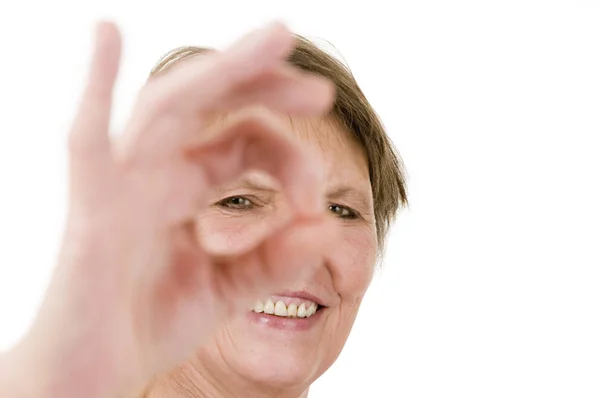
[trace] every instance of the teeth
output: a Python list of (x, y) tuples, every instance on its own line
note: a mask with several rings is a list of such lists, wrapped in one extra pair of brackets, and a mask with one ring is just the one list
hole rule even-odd
[(307, 316), (306, 307), (304, 303), (302, 303), (298, 309), (297, 316), (303, 318)]
[(296, 304), (293, 304), (293, 303), (288, 306), (287, 315), (287, 316), (292, 317), (296, 317), (297, 315), (297, 308)]
[(295, 303), (291, 303), (288, 307), (281, 299), (275, 303), (270, 298), (264, 302), (258, 300), (250, 310), (256, 313), (262, 313), (279, 316), (279, 317), (302, 318), (307, 318), (315, 314), (318, 308), (317, 304), (313, 302), (307, 305), (306, 301), (298, 305)]
[(309, 317), (313, 315), (316, 312), (317, 308), (316, 304), (314, 302), (307, 310), (307, 315), (305, 316)]
[(267, 300), (263, 309), (264, 313), (269, 314), (274, 314), (274, 310), (275, 310), (273, 301), (271, 300)]
[(275, 310), (274, 314), (278, 316), (287, 316), (287, 310), (286, 306), (282, 301), (278, 301), (275, 306)]

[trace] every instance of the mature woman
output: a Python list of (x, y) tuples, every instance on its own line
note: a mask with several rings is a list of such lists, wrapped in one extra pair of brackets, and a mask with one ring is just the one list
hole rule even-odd
[(170, 53), (158, 64), (141, 93), (125, 131), (113, 140), (108, 133), (112, 91), (118, 68), (121, 41), (114, 25), (100, 24), (89, 80), (69, 140), (70, 166), (70, 206), (63, 247), (52, 283), (33, 326), (20, 343), (0, 360), (0, 397), (112, 398), (117, 397), (306, 397), (311, 384), (331, 366), (343, 348), (372, 275), (389, 224), (406, 198), (401, 163), (374, 112), (348, 71), (331, 57), (276, 23), (252, 33), (222, 53), (187, 47)]

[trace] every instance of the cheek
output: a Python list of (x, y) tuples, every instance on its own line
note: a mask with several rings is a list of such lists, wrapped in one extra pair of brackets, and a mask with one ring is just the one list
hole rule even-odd
[(198, 238), (203, 246), (208, 246), (220, 252), (225, 252), (230, 250), (234, 250), (238, 247), (245, 246), (255, 236), (263, 234), (268, 227), (267, 219), (254, 216), (240, 216), (224, 214), (220, 211), (211, 209), (197, 218), (197, 228)]
[(344, 228), (341, 243), (332, 250), (330, 271), (332, 276), (333, 287), (341, 298), (341, 304), (336, 311), (332, 313), (327, 338), (322, 341), (326, 341), (327, 359), (325, 363), (332, 364), (338, 356), (346, 342), (355, 321), (360, 305), (373, 276), (377, 251), (376, 240), (373, 233), (369, 227), (358, 227), (350, 226)]
[(373, 276), (377, 253), (377, 248), (375, 234), (370, 228), (348, 227), (344, 230), (341, 246), (332, 255), (333, 280), (336, 291), (341, 295), (343, 299), (349, 300), (358, 306), (371, 282)]

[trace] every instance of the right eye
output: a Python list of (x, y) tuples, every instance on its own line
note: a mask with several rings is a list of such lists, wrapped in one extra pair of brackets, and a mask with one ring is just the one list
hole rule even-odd
[(251, 200), (243, 196), (231, 196), (233, 197), (226, 198), (218, 202), (217, 205), (224, 208), (236, 210), (245, 210), (253, 208), (255, 205)]

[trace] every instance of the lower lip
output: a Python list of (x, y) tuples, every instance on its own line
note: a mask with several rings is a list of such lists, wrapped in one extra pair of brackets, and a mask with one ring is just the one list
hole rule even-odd
[(251, 322), (259, 324), (269, 328), (291, 331), (307, 331), (314, 327), (321, 317), (323, 312), (327, 309), (322, 308), (311, 316), (307, 318), (286, 318), (263, 313), (256, 313), (252, 311), (248, 313), (248, 317)]

